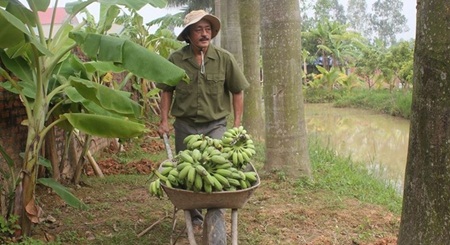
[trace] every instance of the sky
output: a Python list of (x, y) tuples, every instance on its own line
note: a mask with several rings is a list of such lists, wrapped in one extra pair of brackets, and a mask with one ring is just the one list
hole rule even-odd
[[(416, 8), (417, 0), (401, 0), (403, 3), (403, 14), (407, 19), (407, 25), (409, 29), (407, 32), (398, 34), (396, 38), (407, 40), (415, 38), (416, 20)], [(157, 18), (162, 17), (169, 13), (173, 14), (179, 11), (176, 9), (163, 9), (153, 8), (149, 6), (141, 9), (139, 12), (144, 18), (145, 22), (147, 22)], [(98, 4), (94, 3), (87, 9), (95, 16), (98, 12)], [(58, 3), (59, 6), (64, 6), (68, 2), (73, 2), (73, 0), (59, 0)], [(368, 10), (370, 10), (372, 4), (377, 0), (366, 0)], [(348, 0), (338, 0), (346, 6)], [(54, 4), (55, 0), (51, 0), (51, 6)], [(20, 0), (23, 2), (26, 0)]]

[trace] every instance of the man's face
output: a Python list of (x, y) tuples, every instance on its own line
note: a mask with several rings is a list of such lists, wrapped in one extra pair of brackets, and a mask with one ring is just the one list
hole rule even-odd
[(205, 20), (201, 20), (189, 27), (189, 36), (191, 44), (192, 44), (199, 48), (206, 48), (209, 46), (211, 38), (211, 26), (209, 22)]

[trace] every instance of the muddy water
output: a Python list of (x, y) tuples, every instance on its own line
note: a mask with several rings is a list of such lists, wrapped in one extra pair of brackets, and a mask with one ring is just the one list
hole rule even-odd
[(305, 104), (305, 113), (308, 133), (313, 136), (317, 136), (324, 146), (328, 146), (338, 154), (345, 157), (349, 156), (355, 161), (365, 165), (367, 168), (377, 176), (395, 185), (400, 192), (403, 188), (403, 181), (405, 169), (407, 153), (409, 132), (409, 121), (404, 119), (394, 117), (372, 112), (367, 110), (344, 108), (335, 108), (330, 104)]

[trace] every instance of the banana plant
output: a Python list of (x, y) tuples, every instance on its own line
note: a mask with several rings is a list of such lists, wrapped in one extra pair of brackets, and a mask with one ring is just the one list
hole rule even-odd
[[(164, 58), (130, 41), (116, 37), (88, 32), (83, 28), (84, 22), (76, 26), (71, 24), (70, 20), (94, 2), (99, 2), (101, 7), (101, 19), (105, 25), (111, 21), (109, 14), (119, 6), (137, 10), (148, 4), (160, 8), (166, 5), (166, 0), (95, 0), (79, 1), (66, 5), (66, 10), (70, 15), (66, 22), (52, 35), (46, 37), (37, 11), (46, 11), (50, 4), (50, 0), (27, 0), (27, 7), (18, 0), (0, 0), (0, 60), (6, 69), (0, 68), (0, 74), (8, 81), (0, 84), (6, 89), (18, 95), (23, 103), (27, 117), (21, 124), (28, 126), (28, 131), (23, 163), (19, 172), (19, 183), (15, 191), (15, 200), (14, 215), (18, 216), (20, 229), (16, 232), (15, 236), (30, 235), (32, 222), (36, 221), (36, 212), (39, 208), (35, 201), (35, 189), (37, 181), (37, 167), (43, 142), (47, 133), (53, 127), (57, 125), (66, 129), (76, 129), (91, 135), (112, 138), (127, 138), (139, 136), (146, 131), (140, 117), (142, 108), (130, 98), (129, 93), (110, 89), (103, 85), (93, 82), (87, 65), (77, 59), (71, 52), (77, 46), (94, 62), (99, 62), (123, 70), (152, 81), (174, 85), (183, 80), (188, 81), (184, 71), (173, 65)], [(49, 115), (56, 115), (57, 119), (48, 124)]]

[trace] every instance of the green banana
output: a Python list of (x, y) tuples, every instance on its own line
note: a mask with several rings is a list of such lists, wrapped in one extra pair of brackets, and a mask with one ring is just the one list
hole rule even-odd
[(185, 180), (187, 176), (190, 169), (194, 167), (191, 165), (189, 165), (183, 168), (183, 169), (179, 171), (178, 178), (183, 181)]
[(225, 177), (231, 177), (233, 173), (233, 172), (228, 169), (216, 169), (215, 172), (216, 173), (221, 175)]
[(163, 194), (162, 188), (160, 183), (161, 179), (156, 179), (155, 182), (156, 196), (160, 198), (161, 196), (162, 198)]
[(236, 167), (239, 163), (237, 153), (235, 150), (232, 154), (232, 162)]
[(214, 186), (215, 182), (213, 179), (212, 175), (208, 173), (207, 175), (203, 176), (204, 182), (204, 183), (208, 183), (209, 185)]
[(243, 163), (248, 162), (250, 162), (251, 159), (250, 158), (246, 152), (242, 149), (240, 153), (242, 154), (243, 159)]
[(217, 173), (213, 173), (213, 176), (221, 183), (223, 187), (227, 188), (230, 187), (230, 184), (227, 178)]
[(201, 145), (203, 142), (203, 140), (199, 139), (198, 140), (192, 143), (189, 147), (189, 149), (198, 149)]
[(214, 186), (213, 184), (214, 189), (218, 191), (222, 191), (223, 190), (223, 186), (219, 181), (218, 179), (213, 176), (211, 176), (211, 178), (214, 182)]
[(214, 168), (217, 169), (228, 169), (234, 165), (232, 163), (228, 161), (228, 162), (222, 164), (218, 164), (214, 165)]
[(208, 144), (208, 140), (203, 140), (201, 145), (199, 147), (200, 150), (204, 150), (207, 146)]
[(251, 172), (244, 172), (245, 176), (246, 176), (246, 180), (249, 180), (251, 184), (252, 183), (253, 183), (257, 181), (257, 176), (256, 172), (249, 171)]
[(193, 158), (189, 153), (191, 151), (185, 150), (184, 151), (180, 151), (178, 155), (181, 159), (181, 160), (185, 162), (194, 163), (194, 159)]
[(183, 162), (179, 164), (178, 164), (176, 169), (180, 172), (181, 170), (188, 166), (190, 166), (193, 164), (190, 162)]
[(199, 140), (202, 136), (198, 134), (196, 134), (192, 136), (186, 144), (186, 145), (189, 149), (191, 145), (195, 142)]
[(208, 172), (202, 165), (199, 164), (195, 166), (196, 170), (198, 174), (198, 175), (205, 176), (209, 173)]
[(243, 171), (239, 170), (236, 172), (240, 175), (240, 179), (242, 180), (246, 180), (246, 176)]
[(242, 153), (243, 152), (238, 151), (237, 154), (238, 159), (238, 163), (240, 164), (244, 163), (244, 159)]
[(188, 173), (187, 178), (186, 184), (188, 188), (188, 190), (192, 189), (193, 186), (195, 181), (196, 172), (196, 168), (192, 167), (193, 168), (190, 168)]
[(172, 184), (170, 180), (166, 180), (165, 183), (166, 186), (172, 188), (173, 188)]
[(222, 138), (222, 142), (224, 145), (228, 145), (232, 143), (234, 140), (233, 138), (228, 138), (224, 137), (226, 138)]
[(213, 142), (213, 146), (217, 149), (221, 149), (222, 147), (222, 141), (219, 139), (214, 139)]
[(152, 181), (149, 185), (148, 190), (151, 196), (152, 194), (152, 196), (156, 195), (155, 181)]
[(170, 183), (174, 186), (178, 186), (178, 178), (172, 175), (169, 175), (167, 178)]
[(186, 144), (194, 137), (197, 135), (191, 134), (193, 135), (188, 135), (188, 136), (184, 138), (183, 143)]
[(173, 167), (175, 166), (174, 162), (173, 162), (170, 160), (165, 160), (167, 161), (163, 161), (161, 164), (162, 167)]
[(192, 152), (192, 158), (194, 159), (194, 163), (196, 161), (200, 161), (202, 157), (202, 154), (200, 150), (198, 149), (193, 149)]
[(241, 185), (239, 180), (232, 178), (227, 178), (231, 186), (240, 187)]
[(241, 180), (239, 181), (240, 183), (241, 189), (245, 189), (249, 187), (248, 185), (247, 187), (247, 182), (245, 180)]
[(223, 164), (229, 162), (226, 158), (220, 155), (214, 155), (212, 156), (211, 156), (210, 160), (215, 163), (218, 164)]
[(203, 185), (203, 180), (201, 175), (197, 174), (195, 177), (194, 182), (195, 189), (200, 190), (202, 189)]
[[(211, 193), (213, 191), (213, 187), (212, 186), (209, 182), (205, 181), (204, 180), (203, 187), (204, 191), (207, 193)], [(205, 177), (204, 178), (205, 180)]]
[(177, 168), (169, 167), (165, 167), (165, 168), (160, 169), (162, 170), (158, 170), (162, 175), (167, 176), (170, 172), (171, 171), (174, 169), (175, 169)]
[(153, 171), (158, 178), (164, 181), (168, 180), (167, 179), (167, 177), (161, 174), (158, 170), (155, 170)]

